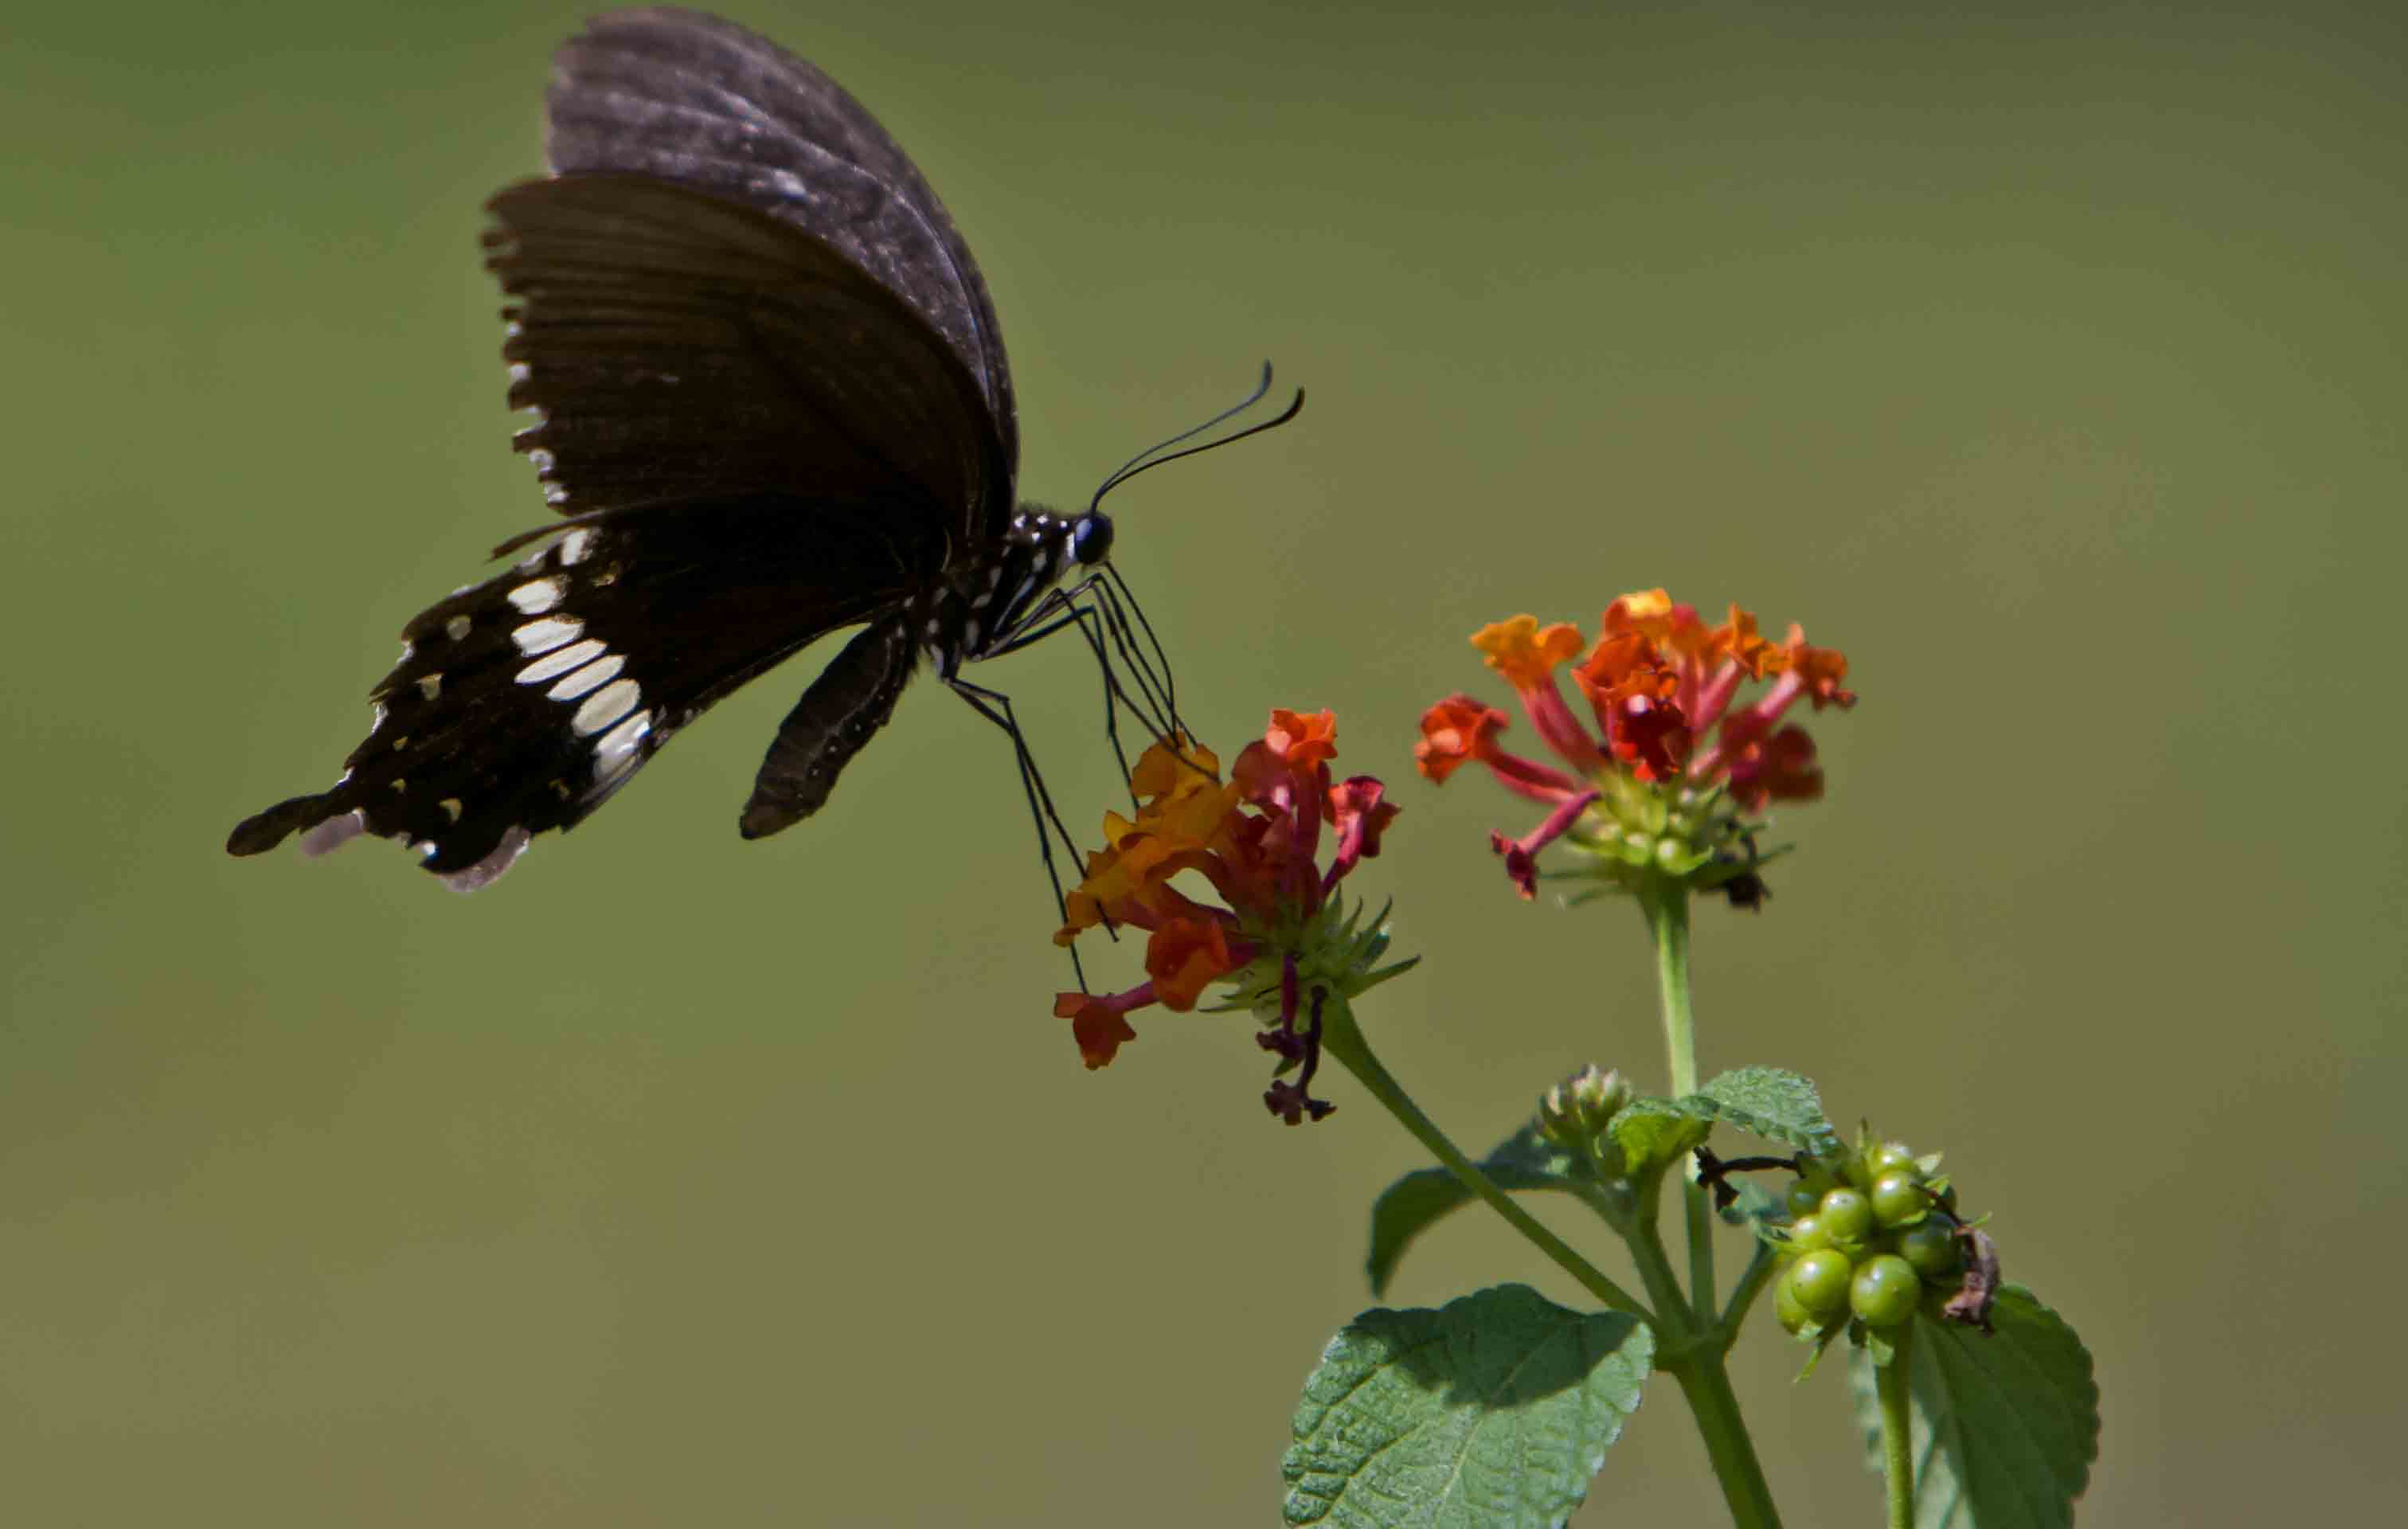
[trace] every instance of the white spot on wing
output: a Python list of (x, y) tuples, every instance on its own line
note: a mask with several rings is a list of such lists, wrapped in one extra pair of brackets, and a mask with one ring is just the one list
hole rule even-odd
[(570, 647), (554, 651), (525, 666), (514, 677), (518, 684), (540, 683), (585, 664), (604, 652), (606, 645), (595, 639), (586, 639)]
[(509, 592), (508, 600), (524, 614), (537, 615), (551, 609), (559, 603), (565, 591), (566, 581), (558, 576), (531, 581)]
[(597, 782), (611, 779), (632, 766), (638, 755), (641, 741), (651, 729), (649, 710), (638, 712), (623, 720), (597, 741), (595, 747)]
[(572, 728), (579, 736), (588, 736), (600, 732), (618, 721), (635, 707), (640, 696), (640, 688), (635, 680), (619, 678), (586, 699), (572, 719)]
[(511, 636), (523, 652), (531, 656), (548, 651), (575, 640), (582, 631), (582, 622), (575, 618), (547, 617), (517, 627)]
[(589, 530), (580, 528), (570, 532), (559, 543), (560, 560), (562, 566), (573, 566), (584, 561), (591, 554), (593, 535)]
[(474, 892), (490, 884), (507, 871), (524, 851), (530, 843), (530, 836), (523, 827), (513, 825), (504, 835), (497, 848), (475, 865), (460, 871), (442, 875), (441, 879), (452, 890), (465, 893)]
[(445, 629), (447, 636), (452, 640), (456, 641), (464, 639), (471, 630), (472, 624), (470, 618), (465, 614), (452, 616), (447, 622)]
[(434, 701), (439, 695), (442, 679), (441, 673), (437, 672), (421, 678), (417, 682), (423, 697), (426, 701)]
[(356, 808), (325, 820), (305, 831), (298, 839), (299, 848), (304, 856), (316, 857), (330, 852), (366, 831), (366, 823), (364, 810)]
[(572, 672), (547, 692), (548, 698), (557, 701), (566, 701), (584, 694), (614, 678), (624, 665), (624, 655), (607, 654)]

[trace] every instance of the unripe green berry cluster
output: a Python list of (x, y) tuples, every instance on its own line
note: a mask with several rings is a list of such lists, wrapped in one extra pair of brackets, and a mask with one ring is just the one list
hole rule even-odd
[(1952, 1292), (1961, 1280), (1963, 1254), (1954, 1216), (1955, 1193), (1938, 1170), (1938, 1155), (1917, 1159), (1902, 1143), (1875, 1139), (1869, 1132), (1856, 1151), (1833, 1157), (1800, 1157), (1800, 1176), (1788, 1192), (1789, 1223), (1774, 1235), (1775, 1246), (1788, 1262), (1775, 1286), (1775, 1312), (1787, 1332), (1819, 1343), (1850, 1321), (1877, 1331), (1909, 1321), (1928, 1293)]

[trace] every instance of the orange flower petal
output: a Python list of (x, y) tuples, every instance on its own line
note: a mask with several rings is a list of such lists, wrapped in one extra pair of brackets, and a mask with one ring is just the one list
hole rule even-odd
[(1802, 628), (1793, 623), (1784, 650), (1786, 671), (1795, 676), (1817, 710), (1829, 704), (1851, 708), (1856, 701), (1856, 694), (1840, 687), (1849, 666), (1845, 656), (1840, 650), (1811, 647), (1803, 641)]
[(1191, 1009), (1204, 988), (1212, 980), (1235, 968), (1224, 931), (1218, 921), (1174, 919), (1154, 932), (1149, 939), (1145, 964), (1157, 997), (1165, 1007), (1180, 1012)]
[(1534, 616), (1525, 614), (1483, 628), (1469, 639), (1486, 655), (1486, 664), (1521, 692), (1546, 684), (1555, 667), (1578, 653), (1583, 643), (1578, 629), (1570, 623), (1557, 623), (1541, 629)]
[(1442, 782), (1464, 763), (1489, 758), (1494, 750), (1493, 736), (1508, 725), (1507, 714), (1460, 693), (1427, 708), (1421, 719), (1422, 738), (1414, 750), (1418, 772), (1434, 782)]
[(1130, 774), (1132, 791), (1141, 800), (1171, 794), (1200, 781), (1216, 780), (1220, 772), (1217, 759), (1211, 750), (1182, 737), (1172, 743), (1158, 740), (1148, 747)]
[(1575, 680), (1603, 716), (1619, 711), (1621, 703), (1634, 697), (1658, 701), (1670, 699), (1678, 690), (1679, 674), (1662, 660), (1651, 641), (1634, 629), (1602, 636), (1587, 659), (1572, 670)]
[(1109, 997), (1096, 997), (1082, 993), (1065, 993), (1057, 994), (1054, 1011), (1057, 1018), (1071, 1019), (1073, 1036), (1086, 1066), (1093, 1071), (1112, 1062), (1119, 1047), (1136, 1039), (1136, 1034), (1125, 1017), (1124, 1004)]
[(1326, 709), (1312, 714), (1274, 707), (1263, 741), (1293, 769), (1305, 775), (1336, 756), (1334, 712)]
[(1674, 607), (1667, 591), (1657, 588), (1626, 594), (1615, 599), (1603, 613), (1600, 631), (1607, 636), (1634, 632), (1654, 640), (1669, 636), (1669, 620)]
[(1782, 650), (1761, 636), (1756, 616), (1732, 603), (1727, 622), (1710, 632), (1707, 658), (1725, 657), (1741, 665), (1752, 679), (1761, 679), (1783, 665)]

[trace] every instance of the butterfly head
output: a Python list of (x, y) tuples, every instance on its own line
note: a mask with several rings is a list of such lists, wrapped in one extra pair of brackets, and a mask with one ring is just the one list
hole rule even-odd
[(1110, 555), (1113, 542), (1114, 529), (1111, 517), (1098, 509), (1091, 509), (1072, 522), (1069, 544), (1072, 556), (1081, 566), (1091, 567), (1105, 561)]

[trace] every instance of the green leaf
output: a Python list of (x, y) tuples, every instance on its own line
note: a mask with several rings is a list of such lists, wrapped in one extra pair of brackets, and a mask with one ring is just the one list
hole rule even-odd
[(1815, 1085), (1800, 1075), (1777, 1068), (1752, 1066), (1723, 1073), (1680, 1102), (1683, 1106), (1707, 1112), (1740, 1128), (1806, 1152), (1836, 1155), (1844, 1146), (1824, 1113)]
[[(2098, 1451), (2100, 1398), (2090, 1355), (2070, 1326), (2020, 1285), (2004, 1285), (1990, 1313), (1996, 1335), (1918, 1315), (1909, 1353), (1913, 1451), (1916, 1465), (1915, 1524), (1921, 1529), (2057, 1529), (2072, 1522), (2072, 1504), (2085, 1489)], [(1880, 1426), (1870, 1365), (1859, 1358), (1851, 1374), (1859, 1424), (1865, 1429), (1870, 1468), (1882, 1470)]]
[(1627, 1178), (1636, 1182), (1649, 1182), (1708, 1138), (1711, 1128), (1708, 1118), (1682, 1104), (1644, 1097), (1634, 1100), (1613, 1118), (1608, 1129), (1624, 1154)]
[(1458, 1298), (1441, 1309), (1367, 1310), (1332, 1340), (1307, 1383), (1293, 1422), (1293, 1443), (1283, 1462), (1284, 1522), (1363, 1528), (1560, 1525), (1579, 1504), (1639, 1397), (1652, 1365), (1653, 1333), (1623, 1312), (1579, 1313), (1555, 1305), (1526, 1286), (1504, 1285)]
[[(1389, 1185), (1371, 1205), (1371, 1253), (1364, 1266), (1375, 1296), (1387, 1289), (1405, 1255), (1405, 1247), (1441, 1217), (1470, 1201), (1472, 1193), (1447, 1168), (1419, 1168)], [(1543, 1189), (1578, 1191), (1587, 1186), (1574, 1176), (1571, 1154), (1539, 1134), (1537, 1125), (1526, 1125), (1503, 1139), (1479, 1166), (1502, 1190)]]

